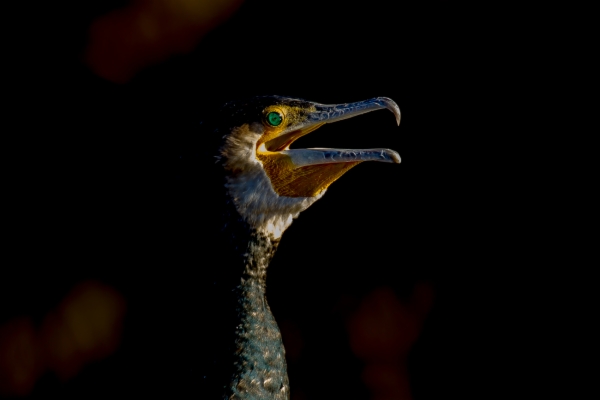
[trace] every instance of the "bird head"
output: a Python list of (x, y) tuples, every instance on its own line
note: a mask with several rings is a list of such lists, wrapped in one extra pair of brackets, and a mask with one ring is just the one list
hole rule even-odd
[(274, 96), (265, 96), (226, 104), (220, 111), (221, 119), (226, 119), (226, 129), (222, 126), (218, 129), (223, 135), (218, 158), (226, 173), (226, 188), (239, 213), (250, 226), (278, 240), (283, 232), (300, 213), (321, 197), (329, 186), (351, 168), (364, 161), (399, 163), (400, 158), (397, 152), (387, 149), (290, 149), (294, 141), (326, 124), (350, 118), (372, 111), (386, 108), (394, 113), (398, 125), (400, 121), (400, 109), (390, 98), (381, 97), (355, 103), (327, 105), (296, 99)]

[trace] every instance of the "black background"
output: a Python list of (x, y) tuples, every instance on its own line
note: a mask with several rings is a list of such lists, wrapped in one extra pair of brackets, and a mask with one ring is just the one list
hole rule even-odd
[[(302, 331), (305, 351), (299, 361), (290, 365), (291, 384), (309, 398), (369, 398), (368, 390), (359, 382), (361, 363), (348, 349), (343, 319), (343, 298), (356, 303), (377, 287), (391, 287), (400, 299), (408, 299), (416, 283), (425, 283), (434, 288), (434, 304), (408, 362), (413, 398), (501, 398), (534, 392), (543, 378), (535, 364), (549, 356), (534, 327), (550, 308), (538, 292), (544, 267), (539, 257), (551, 226), (544, 200), (535, 194), (548, 178), (534, 160), (542, 149), (534, 116), (538, 97), (545, 95), (538, 79), (544, 72), (535, 59), (545, 42), (543, 29), (535, 24), (539, 11), (493, 3), (371, 1), (363, 3), (305, 1), (290, 3), (248, 0), (231, 18), (205, 36), (191, 53), (174, 56), (146, 68), (125, 84), (111, 83), (93, 74), (81, 61), (87, 41), (87, 28), (95, 18), (127, 2), (46, 3), (4, 12), (8, 33), (3, 58), (4, 169), (3, 204), (2, 321), (24, 314), (41, 318), (79, 281), (95, 278), (117, 288), (132, 305), (121, 351), (144, 327), (133, 311), (141, 294), (156, 293), (165, 300), (178, 291), (177, 280), (189, 277), (170, 277), (168, 268), (154, 274), (134, 261), (122, 262), (110, 249), (94, 260), (85, 249), (99, 250), (87, 241), (120, 229), (119, 189), (135, 191), (136, 184), (167, 166), (181, 139), (193, 134), (205, 111), (227, 100), (251, 95), (278, 94), (326, 103), (351, 102), (379, 96), (391, 97), (402, 109), (402, 124), (396, 128), (392, 115), (382, 111), (323, 128), (297, 142), (295, 147), (392, 148), (403, 157), (400, 165), (366, 163), (350, 171), (292, 225), (286, 233), (270, 269), (267, 297), (277, 320)], [(117, 389), (115, 375), (120, 359), (118, 354), (88, 368), (64, 385), (45, 375), (32, 394), (43, 398), (53, 394), (82, 397), (101, 385), (105, 394)], [(199, 280), (201, 270), (189, 274)], [(140, 284), (157, 290), (139, 289)]]

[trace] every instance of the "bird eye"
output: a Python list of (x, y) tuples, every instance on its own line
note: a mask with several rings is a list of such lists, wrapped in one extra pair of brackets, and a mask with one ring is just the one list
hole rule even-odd
[(273, 126), (277, 126), (280, 125), (283, 119), (280, 113), (276, 112), (270, 112), (269, 114), (268, 112), (267, 118), (266, 118), (269, 124)]

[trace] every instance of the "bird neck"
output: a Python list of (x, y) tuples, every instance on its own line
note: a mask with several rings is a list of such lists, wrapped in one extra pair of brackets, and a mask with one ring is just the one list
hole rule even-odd
[(277, 242), (274, 243), (264, 235), (253, 233), (248, 245), (248, 251), (245, 255), (245, 267), (239, 285), (236, 289), (238, 301), (237, 306), (237, 312), (239, 320), (235, 333), (235, 354), (234, 358), (235, 372), (229, 390), (229, 399), (289, 399), (289, 389), (284, 350), (280, 332), (266, 300), (266, 273), (267, 267), (277, 247)]

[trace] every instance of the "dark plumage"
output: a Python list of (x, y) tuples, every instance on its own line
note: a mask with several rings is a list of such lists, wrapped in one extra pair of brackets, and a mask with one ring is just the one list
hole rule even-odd
[[(183, 393), (197, 393), (202, 398), (244, 399), (289, 399), (289, 389), (284, 349), (278, 327), (266, 301), (266, 272), (282, 234), (295, 217), (323, 195), (327, 187), (351, 167), (363, 161), (399, 162), (398, 154), (390, 150), (288, 149), (295, 139), (327, 123), (385, 107), (394, 112), (399, 123), (398, 107), (389, 99), (379, 98), (358, 103), (327, 106), (301, 100), (272, 96), (266, 96), (228, 104), (202, 124), (202, 132), (194, 138), (195, 145), (192, 150), (182, 153), (173, 192), (181, 201), (166, 229), (172, 231), (176, 239), (169, 250), (169, 265), (178, 272), (185, 273), (190, 269), (202, 269), (203, 281), (185, 281), (182, 287), (180, 302), (201, 311), (194, 322), (187, 319), (181, 329), (181, 339), (168, 351), (189, 353), (190, 361), (183, 378), (172, 372)], [(186, 319), (186, 314), (178, 315), (175, 309), (173, 319)]]

